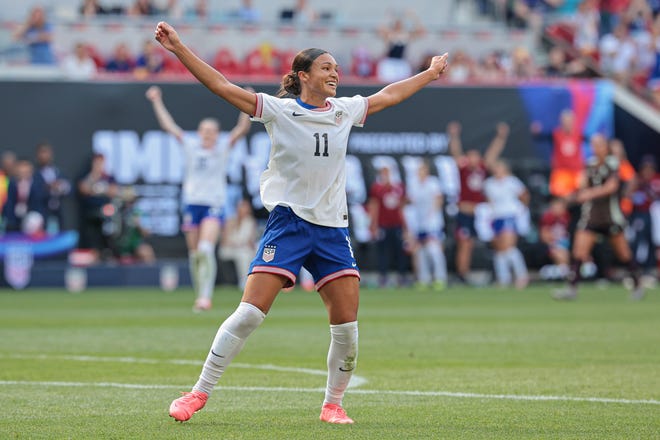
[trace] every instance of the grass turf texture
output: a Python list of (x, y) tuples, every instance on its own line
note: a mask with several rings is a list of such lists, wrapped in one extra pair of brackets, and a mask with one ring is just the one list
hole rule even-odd
[[(78, 295), (56, 290), (0, 291), (0, 439), (201, 439), (214, 438), (237, 439), (478, 439), (660, 439), (660, 325), (660, 296), (653, 290), (643, 302), (630, 302), (621, 287), (613, 285), (605, 289), (585, 286), (576, 302), (559, 304), (549, 298), (551, 286), (536, 286), (520, 292), (491, 289), (452, 288), (440, 293), (405, 290), (363, 290), (360, 315), (360, 354), (356, 374), (369, 381), (347, 392), (344, 405), (356, 424), (352, 426), (327, 425), (318, 420), (325, 379), (324, 371), (329, 335), (325, 310), (317, 294), (296, 291), (280, 295), (271, 313), (227, 371), (206, 407), (185, 424), (176, 423), (166, 414), (170, 401), (193, 386), (219, 323), (234, 309), (241, 295), (235, 290), (217, 289), (213, 311), (198, 315), (191, 313), (192, 293), (184, 289), (169, 293), (145, 289), (90, 290)], [(560, 396), (560, 400), (521, 400), (521, 396)], [(619, 402), (587, 401), (591, 398), (623, 400)], [(311, 371), (288, 371), (278, 367), (306, 368)]]

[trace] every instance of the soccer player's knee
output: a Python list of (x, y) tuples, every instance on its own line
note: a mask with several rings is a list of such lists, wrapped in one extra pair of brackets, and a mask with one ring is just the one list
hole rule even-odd
[(263, 322), (265, 315), (260, 309), (253, 305), (242, 301), (235, 312), (237, 319), (233, 321), (233, 328), (229, 329), (229, 330), (238, 337), (242, 338), (246, 337)]

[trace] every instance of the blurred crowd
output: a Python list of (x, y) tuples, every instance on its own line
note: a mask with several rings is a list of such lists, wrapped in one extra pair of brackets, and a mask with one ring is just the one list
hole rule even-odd
[[(542, 78), (562, 78), (609, 77), (640, 92), (656, 103), (660, 102), (660, 2), (656, 0), (475, 0), (476, 10), (484, 17), (504, 23), (511, 29), (532, 29), (546, 42), (535, 47), (521, 46), (506, 50), (500, 49), (479, 53), (459, 48), (452, 50), (449, 73), (446, 80), (453, 83), (480, 82), (496, 82)], [(94, 41), (80, 41), (66, 54), (56, 56), (53, 51), (53, 24), (44, 8), (37, 6), (30, 11), (25, 22), (14, 31), (14, 39), (28, 45), (32, 64), (59, 64), (68, 78), (88, 79), (105, 72), (134, 75), (139, 78), (157, 74), (186, 74), (185, 70), (176, 60), (147, 40), (136, 54), (124, 43), (118, 43), (110, 53), (101, 53)], [(272, 24), (308, 25), (321, 23), (326, 26), (333, 26), (332, 13), (312, 9), (306, 0), (297, 0), (280, 10), (277, 17), (264, 17), (250, 0), (242, 0), (239, 7), (229, 10), (214, 10), (206, 0), (198, 0), (185, 6), (176, 0), (159, 1), (137, 0), (130, 6), (113, 6), (110, 1), (85, 0), (78, 11), (80, 20), (112, 15), (160, 17), (200, 21), (227, 20), (245, 25)], [(382, 25), (374, 30), (383, 42), (381, 48), (356, 46), (341, 59), (351, 59), (343, 74), (356, 78), (371, 79), (385, 82), (402, 78), (427, 66), (431, 55), (418, 60), (410, 59), (407, 48), (429, 33), (426, 24), (410, 9), (388, 17), (384, 16)], [(294, 53), (265, 42), (245, 54), (233, 53), (231, 45), (215, 48), (207, 61), (229, 75), (282, 75)]]

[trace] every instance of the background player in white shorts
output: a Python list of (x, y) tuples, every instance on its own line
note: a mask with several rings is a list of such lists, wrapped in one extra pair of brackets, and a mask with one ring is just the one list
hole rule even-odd
[(209, 395), (231, 361), (240, 351), (249, 335), (261, 324), (281, 289), (292, 282), (303, 264), (313, 274), (319, 293), (328, 311), (331, 339), (327, 360), (328, 378), (320, 419), (328, 423), (343, 424), (353, 423), (342, 407), (343, 396), (356, 365), (358, 332), (359, 274), (348, 239), (348, 217), (346, 197), (345, 156), (351, 126), (361, 126), (367, 116), (399, 103), (439, 77), (446, 67), (448, 55), (435, 56), (427, 70), (412, 77), (392, 84), (369, 97), (335, 98), (339, 75), (335, 59), (323, 49), (308, 49), (300, 52), (294, 59), (291, 72), (283, 77), (281, 91), (292, 98), (281, 98), (249, 92), (230, 82), (220, 73), (205, 63), (183, 44), (172, 26), (161, 21), (155, 31), (156, 39), (176, 56), (211, 91), (264, 124), (271, 139), (270, 162), (261, 179), (261, 195), (263, 203), (271, 212), (261, 244), (251, 268), (241, 302), (235, 312), (220, 326), (207, 357), (200, 376), (192, 391), (173, 401), (169, 413), (175, 420), (185, 421), (205, 405)]
[(236, 125), (225, 139), (220, 140), (220, 124), (215, 118), (205, 118), (199, 122), (196, 138), (186, 138), (183, 131), (176, 123), (163, 102), (161, 88), (153, 86), (146, 91), (146, 96), (152, 103), (155, 114), (162, 129), (174, 136), (182, 147), (185, 157), (185, 175), (183, 185), (184, 218), (182, 228), (184, 232), (188, 250), (190, 271), (196, 296), (193, 311), (210, 310), (217, 269), (215, 254), (215, 247), (218, 241), (224, 214), (224, 207), (226, 195), (226, 166), (229, 150), (242, 137), (246, 135), (250, 127), (249, 116), (244, 113), (240, 114)]

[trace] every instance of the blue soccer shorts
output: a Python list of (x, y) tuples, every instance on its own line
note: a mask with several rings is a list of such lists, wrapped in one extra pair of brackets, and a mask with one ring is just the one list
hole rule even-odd
[(356, 262), (351, 245), (348, 228), (327, 227), (310, 223), (300, 218), (289, 207), (277, 206), (270, 214), (264, 233), (255, 258), (250, 266), (249, 273), (270, 273), (284, 276), (289, 279), (285, 287), (294, 285), (298, 274), (303, 266), (311, 273), (314, 279), (316, 290), (320, 290), (327, 283), (338, 278), (346, 276), (353, 276), (360, 278), (359, 269)]
[(221, 208), (204, 205), (186, 205), (184, 208), (183, 221), (181, 229), (184, 231), (189, 231), (198, 228), (202, 221), (207, 218), (215, 219), (222, 224), (224, 221), (224, 210)]
[(492, 228), (495, 235), (498, 235), (502, 233), (507, 231), (512, 232), (516, 232), (517, 228), (516, 229), (516, 224), (515, 217), (504, 217), (500, 218), (492, 220)]

